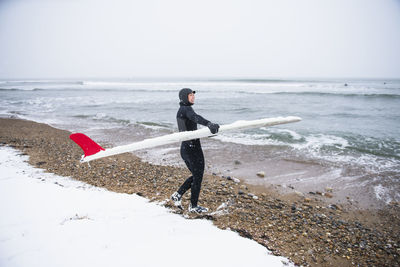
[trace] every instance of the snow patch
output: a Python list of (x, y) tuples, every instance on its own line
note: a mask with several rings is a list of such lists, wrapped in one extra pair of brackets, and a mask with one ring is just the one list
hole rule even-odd
[[(32, 167), (25, 162), (29, 158), (19, 154), (16, 150), (2, 146), (0, 150), (0, 226), (0, 266), (38, 266), (42, 267), (53, 266), (100, 266), (176, 266), (184, 262), (190, 262), (192, 266), (204, 266), (210, 264), (214, 266), (282, 266), (293, 265), (285, 258), (272, 255), (267, 249), (254, 241), (241, 237), (232, 231), (219, 229), (206, 220), (186, 220), (181, 216), (171, 213), (167, 209), (136, 195), (121, 194), (94, 187), (71, 179), (54, 175)], [(199, 252), (204, 256), (198, 257)]]

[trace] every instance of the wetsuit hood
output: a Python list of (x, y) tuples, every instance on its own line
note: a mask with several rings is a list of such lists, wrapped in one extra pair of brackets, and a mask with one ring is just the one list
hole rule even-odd
[(188, 97), (189, 94), (194, 93), (196, 92), (194, 91), (189, 88), (184, 88), (179, 91), (180, 106), (181, 105), (189, 106), (193, 105), (193, 104), (189, 102)]

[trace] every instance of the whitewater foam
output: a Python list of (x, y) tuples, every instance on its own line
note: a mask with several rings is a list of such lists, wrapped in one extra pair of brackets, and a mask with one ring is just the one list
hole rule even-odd
[(389, 193), (388, 189), (384, 187), (380, 184), (376, 186), (374, 186), (374, 190), (376, 198), (383, 201), (387, 204), (388, 204), (393, 200), (391, 199), (393, 198), (389, 197)]

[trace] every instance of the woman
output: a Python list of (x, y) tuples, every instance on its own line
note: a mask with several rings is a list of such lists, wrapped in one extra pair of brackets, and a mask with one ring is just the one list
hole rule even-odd
[[(175, 206), (182, 208), (181, 201), (182, 196), (190, 187), (191, 191), (191, 199), (189, 207), (189, 212), (203, 213), (208, 211), (208, 209), (198, 205), (198, 201), (204, 172), (204, 155), (201, 146), (200, 139), (195, 139), (182, 142), (180, 152), (181, 156), (192, 175), (182, 184), (178, 191), (172, 194), (171, 199), (175, 202)], [(195, 101), (195, 92), (188, 88), (184, 88), (179, 91), (180, 107), (177, 113), (177, 120), (179, 131), (192, 131), (197, 130), (197, 123), (208, 127), (212, 134), (218, 133), (219, 125), (212, 123), (201, 116), (195, 113), (192, 107)]]

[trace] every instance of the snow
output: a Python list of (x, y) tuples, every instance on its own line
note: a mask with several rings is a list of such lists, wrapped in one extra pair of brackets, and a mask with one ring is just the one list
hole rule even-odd
[(209, 264), (213, 266), (275, 266), (292, 265), (287, 259), (270, 254), (266, 248), (251, 240), (241, 237), (232, 231), (219, 229), (206, 220), (189, 220), (170, 212), (165, 208), (156, 203), (151, 203), (144, 198), (134, 195), (115, 193), (64, 177), (57, 176), (32, 167), (26, 161), (28, 157), (11, 148), (0, 146), (0, 266), (29, 266), (33, 267), (62, 266), (164, 266), (205, 266)]

